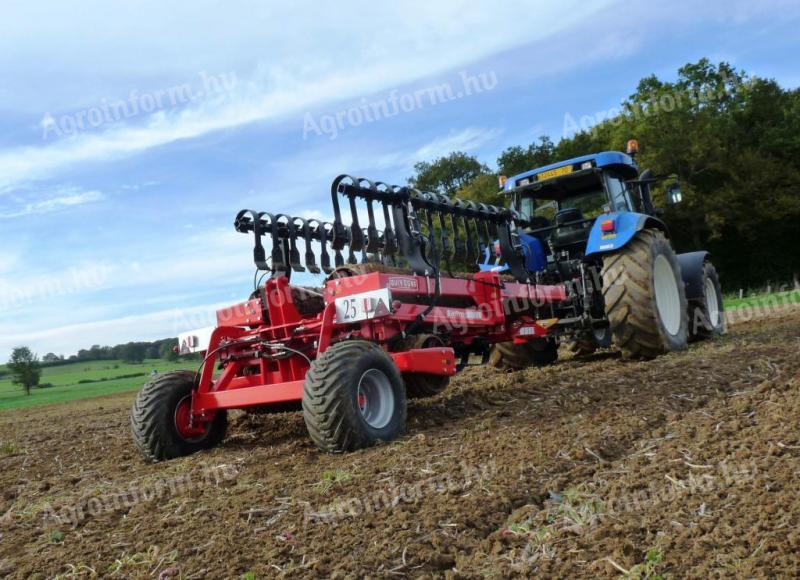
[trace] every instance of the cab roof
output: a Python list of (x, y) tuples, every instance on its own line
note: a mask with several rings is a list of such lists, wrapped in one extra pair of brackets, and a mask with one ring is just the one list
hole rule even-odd
[[(581, 172), (583, 164), (590, 162), (592, 168), (609, 169), (618, 169), (625, 178), (632, 179), (638, 177), (638, 166), (632, 157), (624, 153), (615, 151), (606, 151), (561, 161), (521, 173), (508, 178), (504, 186), (504, 191), (509, 192), (521, 186), (540, 181), (556, 180), (560, 177), (565, 177), (573, 172)], [(553, 176), (540, 176), (542, 174), (563, 168), (570, 171), (564, 174)]]

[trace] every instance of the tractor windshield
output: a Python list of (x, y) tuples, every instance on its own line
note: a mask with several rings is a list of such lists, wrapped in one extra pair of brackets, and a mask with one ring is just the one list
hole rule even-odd
[(540, 218), (540, 222), (546, 221), (551, 223), (558, 211), (569, 209), (579, 209), (585, 219), (593, 218), (603, 213), (609, 206), (608, 197), (601, 183), (593, 187), (565, 194), (553, 195), (546, 191), (538, 192), (530, 196), (526, 196), (521, 199), (520, 208), (522, 212), (533, 218)]

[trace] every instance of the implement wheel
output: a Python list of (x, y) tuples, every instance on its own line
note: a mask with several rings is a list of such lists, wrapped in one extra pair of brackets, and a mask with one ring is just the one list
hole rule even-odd
[[(405, 384), (407, 399), (432, 397), (444, 391), (449, 384), (450, 377), (445, 375), (439, 375), (423, 373), (403, 373), (402, 376)], [(402, 345), (402, 351), (416, 349), (438, 347), (444, 346), (443, 341), (435, 335), (427, 334), (421, 334), (412, 336), (405, 340)]]
[(489, 360), (489, 364), (501, 370), (510, 371), (516, 371), (531, 366), (544, 366), (554, 363), (558, 356), (558, 346), (554, 339), (539, 338), (522, 344), (516, 344), (512, 342), (497, 343), (492, 348)]
[(227, 429), (227, 411), (216, 411), (208, 421), (190, 424), (191, 397), (196, 379), (196, 372), (180, 370), (159, 374), (142, 388), (134, 401), (131, 412), (131, 427), (135, 445), (146, 460), (152, 462), (176, 458), (214, 447), (223, 440)]
[(576, 356), (583, 356), (593, 354), (597, 349), (604, 348), (609, 348), (612, 343), (612, 337), (609, 328), (596, 328), (577, 336), (565, 343), (566, 350)]
[(405, 427), (406, 415), (406, 397), (404, 384), (400, 373), (391, 357), (375, 344), (360, 340), (347, 340), (333, 345), (312, 363), (305, 380), (302, 405), (304, 418), (309, 434), (318, 447), (329, 452), (343, 452), (368, 447), (380, 441), (389, 441), (400, 435)]
[(686, 296), (679, 263), (669, 242), (662, 232), (650, 229), (641, 230), (624, 248), (615, 253), (604, 256), (602, 273), (603, 279), (603, 292), (607, 315), (614, 340), (625, 358), (639, 358), (650, 359), (667, 352), (686, 349), (688, 335), (688, 316)]

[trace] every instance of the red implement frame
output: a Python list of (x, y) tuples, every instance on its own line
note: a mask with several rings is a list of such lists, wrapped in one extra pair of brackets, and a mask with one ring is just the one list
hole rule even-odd
[[(320, 312), (304, 316), (296, 308), (287, 278), (281, 276), (268, 280), (264, 289), (267, 317), (258, 298), (217, 312), (219, 325), (212, 334), (196, 391), (192, 399), (192, 418), (201, 422), (210, 418), (215, 410), (302, 401), (304, 378), (312, 360), (325, 351), (332, 343), (349, 339), (369, 340), (388, 348), (388, 342), (414, 325), (424, 324), (434, 334), (445, 330), (454, 342), (468, 344), (479, 338), (491, 343), (509, 341), (521, 342), (546, 335), (556, 319), (535, 320), (529, 315), (532, 304), (541, 307), (567, 299), (566, 288), (562, 286), (541, 286), (503, 282), (495, 272), (479, 272), (469, 279), (440, 278), (438, 304), (430, 305), (436, 293), (436, 280), (422, 276), (374, 273), (327, 281), (324, 291), (325, 306)], [(401, 372), (452, 375), (457, 372), (453, 347), (437, 347), (389, 353)], [(335, 300), (385, 288), (390, 290), (393, 301), (391, 310), (373, 318), (357, 322), (341, 323), (337, 321)]]

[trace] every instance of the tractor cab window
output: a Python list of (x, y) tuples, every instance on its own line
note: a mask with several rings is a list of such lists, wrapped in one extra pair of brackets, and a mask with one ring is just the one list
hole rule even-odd
[(635, 211), (637, 210), (632, 201), (633, 198), (627, 188), (627, 183), (614, 173), (607, 173), (605, 176), (611, 203), (614, 211)]
[(582, 192), (572, 196), (562, 199), (559, 205), (559, 210), (572, 209), (579, 209), (585, 219), (595, 218), (604, 212), (608, 204), (608, 200), (605, 192), (602, 187)]
[(551, 222), (559, 209), (556, 200), (540, 199), (529, 197), (523, 197), (521, 201), (520, 210), (531, 218), (540, 218)]

